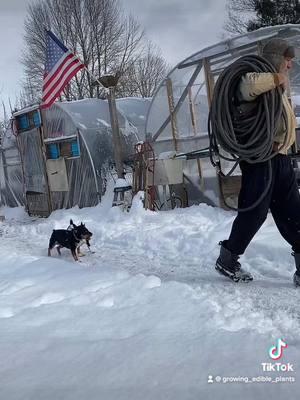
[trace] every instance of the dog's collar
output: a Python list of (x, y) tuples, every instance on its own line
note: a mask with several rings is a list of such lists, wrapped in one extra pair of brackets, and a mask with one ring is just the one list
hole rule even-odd
[(76, 236), (75, 232), (74, 228), (72, 232), (73, 232), (73, 235), (76, 241), (80, 241), (80, 239)]

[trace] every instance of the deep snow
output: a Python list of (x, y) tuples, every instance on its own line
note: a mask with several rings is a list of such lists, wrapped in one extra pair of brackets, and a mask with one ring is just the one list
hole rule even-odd
[[(300, 291), (292, 286), (293, 262), (289, 246), (280, 238), (273, 221), (270, 216), (242, 259), (243, 265), (253, 273), (255, 281), (248, 284), (234, 284), (216, 273), (213, 266), (218, 253), (218, 241), (227, 237), (234, 214), (204, 205), (164, 212), (145, 211), (137, 198), (129, 214), (111, 206), (111, 198), (107, 197), (98, 207), (55, 211), (48, 219), (29, 218), (22, 208), (14, 209), (5, 208), (0, 211), (6, 218), (0, 225), (0, 399), (45, 400), (71, 399), (140, 400), (172, 399), (176, 400), (225, 399), (295, 399), (299, 397), (300, 381), (300, 312), (299, 307)], [(83, 221), (94, 234), (91, 243), (92, 253), (83, 247), (86, 256), (76, 263), (67, 249), (62, 249), (62, 258), (54, 250), (51, 258), (47, 257), (47, 245), (53, 228), (67, 228), (71, 217), (75, 223)], [(262, 363), (275, 363), (268, 355), (268, 350), (280, 337), (288, 344), (279, 362), (293, 364), (294, 372), (263, 372)], [(262, 376), (275, 380), (292, 377), (295, 382), (267, 383), (223, 383), (224, 377), (251, 378)], [(208, 375), (221, 376), (221, 383), (208, 384)]]

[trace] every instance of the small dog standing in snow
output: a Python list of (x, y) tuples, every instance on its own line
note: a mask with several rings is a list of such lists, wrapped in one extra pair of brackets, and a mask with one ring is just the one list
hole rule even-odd
[(63, 229), (59, 230), (53, 230), (52, 234), (50, 238), (48, 250), (48, 256), (51, 256), (51, 251), (56, 245), (59, 256), (61, 254), (60, 250), (63, 246), (70, 249), (75, 261), (78, 261), (78, 249), (84, 242), (88, 243), (89, 248), (89, 241), (92, 235), (92, 233), (87, 229), (83, 223), (77, 226), (71, 220), (73, 228), (68, 230)]
[[(77, 251), (77, 255), (79, 256), (83, 256), (86, 254), (81, 253), (80, 248), (83, 244), (86, 244), (88, 248), (88, 249), (91, 253), (95, 253), (90, 250), (90, 244), (89, 239), (83, 239), (79, 245), (78, 244)], [(69, 231), (71, 231), (78, 227), (79, 226), (75, 225), (72, 219), (70, 219), (70, 223), (67, 229)]]

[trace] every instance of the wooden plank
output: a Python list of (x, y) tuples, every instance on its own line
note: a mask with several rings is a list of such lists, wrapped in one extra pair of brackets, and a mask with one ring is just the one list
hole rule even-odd
[(203, 64), (205, 76), (205, 80), (207, 92), (208, 103), (209, 107), (211, 106), (212, 98), (213, 98), (214, 84), (214, 78), (212, 75), (209, 60), (207, 59), (203, 59)]
[(178, 132), (176, 116), (175, 108), (174, 103), (173, 88), (171, 79), (167, 79), (166, 83), (167, 91), (168, 102), (171, 120), (171, 127), (174, 144), (175, 151), (178, 151), (178, 143), (177, 145)]

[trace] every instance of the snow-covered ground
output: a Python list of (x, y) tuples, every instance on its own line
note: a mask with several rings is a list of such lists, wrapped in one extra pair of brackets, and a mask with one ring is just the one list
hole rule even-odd
[[(1, 209), (0, 214), (6, 217), (0, 224), (0, 400), (76, 400), (87, 399), (124, 400), (171, 400), (298, 399), (300, 386), (300, 311), (299, 306), (300, 292), (292, 286), (293, 262), (289, 247), (278, 234), (270, 216), (242, 259), (243, 266), (251, 270), (255, 280), (248, 284), (235, 284), (214, 272), (214, 263), (218, 253), (218, 241), (226, 238), (235, 214), (205, 205), (159, 213), (143, 210), (137, 198), (129, 214), (111, 206), (111, 199), (107, 197), (102, 204), (94, 208), (62, 210), (54, 212), (48, 219), (29, 218), (22, 209)], [(67, 228), (71, 217), (77, 223), (84, 221), (93, 234), (90, 253), (84, 248), (86, 255), (77, 263), (73, 261), (70, 251), (64, 248), (60, 258), (54, 250), (51, 258), (47, 257), (48, 242), (52, 229)], [(274, 361), (268, 356), (268, 351), (280, 337), (288, 344), (280, 360)], [(262, 363), (276, 363), (289, 364), (294, 371), (263, 371)], [(209, 374), (214, 382), (208, 383)], [(270, 379), (274, 382), (262, 382)]]

